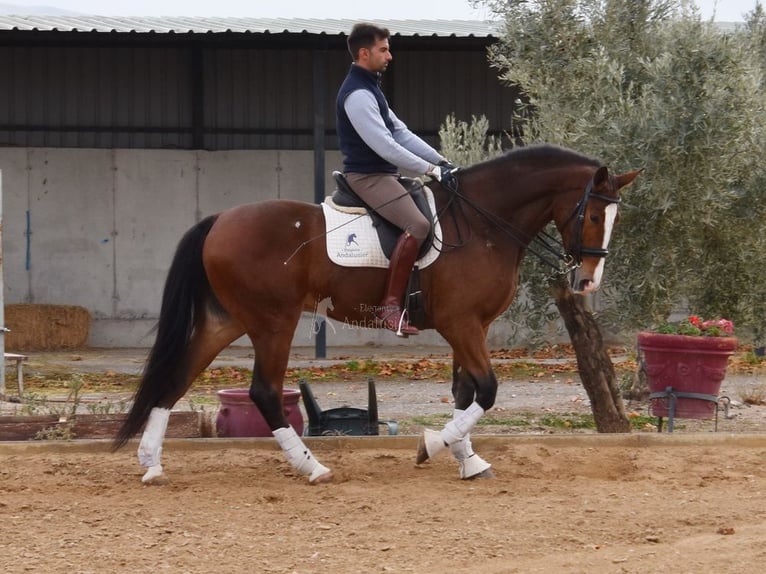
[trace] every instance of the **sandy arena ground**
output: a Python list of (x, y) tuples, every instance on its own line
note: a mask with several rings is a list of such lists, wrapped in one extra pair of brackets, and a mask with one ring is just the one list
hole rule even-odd
[[(313, 486), (294, 474), (271, 439), (166, 440), (163, 462), (171, 482), (162, 486), (143, 486), (135, 455), (136, 441), (115, 454), (99, 441), (0, 443), (0, 570), (4, 573), (268, 573), (291, 574), (383, 572), (404, 573), (631, 573), (744, 574), (762, 571), (766, 555), (766, 407), (738, 405), (713, 434), (710, 420), (697, 428), (684, 424), (677, 433), (635, 432), (629, 435), (599, 435), (591, 433), (525, 434), (506, 428), (506, 436), (475, 434), (476, 450), (494, 466), (494, 480), (459, 481), (456, 465), (447, 453), (419, 467), (415, 466), (415, 436), (306, 439), (316, 455), (335, 472), (335, 483)], [(566, 376), (501, 382), (497, 408), (513, 411), (587, 412), (589, 408), (581, 383)], [(451, 413), (447, 381), (390, 382), (378, 385), (381, 418), (415, 412)], [(313, 387), (323, 407), (366, 404), (365, 384), (317, 383)], [(735, 396), (745, 388), (763, 384), (759, 376), (728, 378), (723, 390)], [(102, 363), (70, 356), (77, 370), (118, 368), (112, 355)], [(138, 370), (142, 361), (127, 355), (120, 364)]]
[(227, 572), (302, 573), (330, 572), (633, 573), (744, 573), (761, 571), (766, 555), (763, 543), (766, 532), (766, 436), (709, 434), (537, 437), (478, 437), (477, 450), (495, 466), (495, 480), (459, 481), (455, 463), (446, 454), (420, 467), (414, 466), (415, 439), (405, 437), (324, 439), (311, 443), (315, 454), (335, 471), (336, 483), (312, 486), (294, 474), (269, 440), (252, 439), (218, 442), (168, 441), (163, 459), (171, 482), (163, 486), (142, 486), (133, 444), (113, 455), (102, 445), (0, 445), (0, 512), (3, 573), (72, 573)]

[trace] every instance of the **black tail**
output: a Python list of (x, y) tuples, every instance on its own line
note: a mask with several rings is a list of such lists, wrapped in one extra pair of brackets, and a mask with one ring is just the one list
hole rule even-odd
[(149, 355), (131, 410), (113, 442), (113, 450), (120, 448), (144, 426), (153, 408), (166, 398), (183, 392), (188, 365), (187, 349), (194, 328), (195, 314), (207, 304), (217, 306), (204, 270), (202, 259), (203, 244), (217, 216), (210, 216), (201, 221), (189, 230), (180, 241), (169, 270), (163, 293), (156, 338)]

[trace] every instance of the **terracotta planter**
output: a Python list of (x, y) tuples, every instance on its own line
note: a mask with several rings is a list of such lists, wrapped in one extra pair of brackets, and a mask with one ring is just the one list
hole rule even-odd
[[(638, 336), (638, 347), (642, 354), (650, 393), (676, 393), (674, 416), (678, 418), (705, 419), (713, 418), (716, 414), (718, 394), (727, 369), (728, 358), (735, 352), (737, 345), (737, 338), (675, 335), (641, 332)], [(669, 416), (671, 396), (668, 395), (651, 399), (651, 411), (654, 416), (663, 417)], [(682, 396), (689, 393), (700, 395), (699, 397)]]
[[(216, 432), (218, 437), (272, 437), (272, 433), (262, 414), (250, 398), (248, 389), (224, 389), (217, 392), (221, 407), (216, 418)], [(299, 407), (300, 391), (296, 389), (283, 389), (283, 405), (286, 416), (298, 435), (302, 436), (304, 423), (302, 414)]]

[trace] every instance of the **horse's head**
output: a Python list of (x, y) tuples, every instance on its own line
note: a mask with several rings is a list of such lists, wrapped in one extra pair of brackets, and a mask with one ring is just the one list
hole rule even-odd
[(577, 293), (592, 293), (599, 289), (611, 235), (618, 218), (618, 208), (620, 201), (620, 190), (631, 184), (641, 170), (636, 170), (617, 175), (610, 175), (606, 167), (601, 167), (596, 169), (592, 177), (588, 182), (581, 197), (573, 209), (568, 209), (568, 216), (560, 221), (556, 221), (566, 249), (575, 267), (572, 273), (571, 281), (572, 289)]

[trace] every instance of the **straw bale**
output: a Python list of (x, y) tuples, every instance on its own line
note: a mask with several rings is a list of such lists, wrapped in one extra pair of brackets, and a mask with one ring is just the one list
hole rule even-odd
[(10, 331), (5, 334), (5, 351), (32, 351), (83, 348), (88, 340), (91, 318), (89, 313), (85, 308), (77, 306), (37, 304), (14, 304), (5, 306), (5, 325)]

